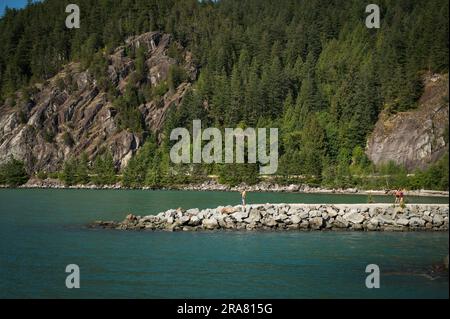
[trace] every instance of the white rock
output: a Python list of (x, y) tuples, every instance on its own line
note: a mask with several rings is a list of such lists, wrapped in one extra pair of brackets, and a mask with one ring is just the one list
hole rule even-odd
[(359, 224), (363, 222), (364, 221), (364, 217), (362, 214), (357, 212), (356, 210), (352, 210), (351, 212), (347, 213), (343, 216), (344, 219), (354, 224)]
[(409, 220), (410, 224), (410, 226), (415, 227), (419, 227), (419, 226), (421, 227), (425, 225), (425, 221), (423, 219), (415, 217), (414, 217)]
[(245, 212), (240, 211), (236, 212), (230, 215), (233, 216), (237, 221), (241, 222), (244, 219), (248, 217), (249, 214), (246, 212)]
[(309, 222), (310, 227), (314, 229), (319, 229), (321, 228), (323, 224), (323, 220), (322, 217), (313, 217)]
[(200, 219), (197, 215), (192, 215), (194, 216), (191, 216), (188, 224), (192, 226), (196, 226), (201, 224), (201, 220)]
[(218, 227), (218, 223), (216, 219), (212, 218), (208, 218), (210, 219), (204, 219), (202, 222), (203, 227), (207, 229), (214, 229)]
[(435, 214), (433, 218), (433, 224), (439, 226), (443, 224), (444, 223), (444, 219), (441, 215), (437, 214)]
[(326, 209), (329, 217), (333, 218), (337, 216), (338, 215), (337, 211), (330, 207), (329, 207)]
[(406, 226), (409, 224), (409, 220), (405, 218), (400, 218), (395, 222), (399, 225)]
[(299, 224), (301, 221), (302, 220), (300, 216), (298, 215), (292, 215), (290, 218), (292, 223), (295, 224)]
[(373, 217), (369, 220), (371, 221), (369, 222), (371, 225), (378, 226), (379, 222), (378, 218), (377, 217)]

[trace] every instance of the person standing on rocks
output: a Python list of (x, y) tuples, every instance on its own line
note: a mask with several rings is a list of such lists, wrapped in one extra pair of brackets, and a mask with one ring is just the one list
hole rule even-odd
[(404, 195), (406, 191), (405, 189), (400, 189), (399, 187), (399, 189), (395, 191), (395, 204), (400, 204), (398, 205), (403, 206), (404, 204)]
[(394, 192), (395, 200), (395, 204), (399, 204), (400, 202), (400, 191), (401, 193), (400, 189), (398, 189)]
[(246, 191), (245, 189), (240, 192), (241, 194), (242, 206), (244, 206), (245, 208), (246, 202)]
[(406, 190), (407, 189), (401, 189), (399, 194), (400, 200), (400, 206), (403, 206), (404, 204), (404, 198)]

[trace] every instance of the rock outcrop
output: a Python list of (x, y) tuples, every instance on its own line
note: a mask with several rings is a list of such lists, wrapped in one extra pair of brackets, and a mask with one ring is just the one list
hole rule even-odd
[(449, 92), (449, 83), (448, 74), (443, 75), (434, 75), (426, 77), (425, 82), (424, 92), (418, 103), (418, 108), (407, 112), (402, 112), (392, 115), (387, 114), (386, 111), (382, 112), (374, 130), (368, 140), (366, 152), (369, 158), (377, 165), (392, 161), (396, 163), (405, 165), (408, 169), (425, 168), (438, 159), (448, 150)]
[[(28, 172), (45, 171), (50, 172), (58, 170), (67, 158), (79, 155), (84, 152), (92, 159), (106, 149), (110, 150), (118, 168), (124, 167), (135, 152), (143, 143), (146, 132), (136, 133), (120, 127), (116, 111), (110, 98), (91, 71), (83, 70), (80, 63), (70, 63), (59, 73), (44, 83), (34, 85), (29, 93), (19, 92), (0, 106), (0, 164), (11, 156), (26, 161)], [(121, 95), (135, 72), (137, 62), (126, 52), (132, 52), (144, 46), (147, 79), (142, 83), (150, 83), (154, 88), (167, 80), (170, 66), (177, 64), (186, 71), (189, 79), (173, 90), (168, 90), (137, 107), (141, 113), (146, 128), (158, 133), (169, 108), (179, 103), (195, 78), (197, 70), (193, 63), (191, 54), (174, 41), (170, 35), (157, 32), (151, 32), (129, 38), (123, 46), (119, 47), (110, 55), (104, 55), (107, 62), (107, 79)], [(169, 56), (169, 46), (176, 46), (182, 57), (177, 60)]]
[(184, 210), (179, 208), (161, 212), (156, 215), (140, 216), (128, 214), (124, 221), (120, 222), (106, 221), (99, 221), (92, 223), (89, 227), (125, 230), (157, 230), (174, 231), (223, 230), (343, 230), (366, 231), (414, 231), (423, 230), (444, 231), (448, 230), (448, 223), (449, 205), (410, 204), (403, 208), (387, 204), (365, 204), (333, 205), (317, 204), (313, 205), (303, 204), (257, 204), (255, 205), (218, 207), (214, 209), (194, 209)]

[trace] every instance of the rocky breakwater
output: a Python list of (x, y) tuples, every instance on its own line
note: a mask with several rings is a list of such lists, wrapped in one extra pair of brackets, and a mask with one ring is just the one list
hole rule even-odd
[(346, 205), (314, 204), (255, 204), (257, 205), (219, 207), (211, 209), (171, 209), (154, 215), (142, 216), (137, 216), (130, 214), (121, 222), (112, 222), (98, 221), (91, 224), (90, 227), (99, 228), (109, 228), (123, 230), (156, 230), (175, 231), (224, 230), (343, 230), (366, 231), (417, 231), (421, 230), (440, 231), (448, 231), (448, 221), (449, 205), (410, 204), (403, 208), (387, 204), (350, 204)]

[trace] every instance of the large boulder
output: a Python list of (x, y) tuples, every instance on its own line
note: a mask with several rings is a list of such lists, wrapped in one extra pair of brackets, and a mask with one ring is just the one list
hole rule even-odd
[(327, 207), (326, 210), (328, 214), (329, 217), (333, 218), (337, 216), (338, 214), (338, 212), (332, 207)]
[(333, 227), (340, 228), (347, 228), (349, 224), (348, 225), (348, 221), (343, 218), (342, 216), (338, 215), (335, 219), (334, 224), (333, 222)]
[(302, 220), (299, 215), (295, 214), (296, 215), (293, 215), (290, 217), (292, 224), (299, 224), (301, 221)]
[(437, 226), (441, 226), (444, 222), (444, 218), (440, 215), (439, 214), (435, 214), (433, 217), (433, 225)]
[(274, 218), (276, 221), (281, 221), (279, 222), (283, 221), (289, 217), (286, 214), (282, 213), (281, 214), (275, 215)]
[(187, 215), (196, 215), (201, 211), (197, 208), (192, 208), (194, 209), (188, 209), (186, 212)]
[(277, 225), (277, 223), (274, 219), (273, 217), (269, 216), (264, 219), (263, 224), (269, 227), (272, 227)]
[(388, 225), (392, 225), (394, 224), (394, 220), (389, 216), (385, 215), (380, 215), (378, 216), (377, 217), (377, 218), (379, 222), (380, 225), (384, 225), (384, 224)]
[(209, 230), (215, 229), (219, 226), (217, 220), (213, 218), (208, 218), (210, 219), (204, 219), (202, 222), (202, 226), (206, 229), (211, 229)]
[(221, 208), (220, 211), (223, 214), (232, 214), (236, 212), (238, 210), (234, 207), (223, 207), (225, 208)]
[(409, 220), (405, 218), (400, 218), (395, 222), (399, 225), (403, 226), (407, 226), (409, 224)]
[(187, 215), (182, 215), (179, 219), (179, 223), (182, 225), (184, 225), (188, 223), (190, 221), (191, 217)]
[(244, 219), (248, 217), (249, 213), (244, 211), (237, 211), (239, 212), (232, 213), (231, 216), (237, 220), (239, 222), (240, 222)]
[(188, 224), (192, 226), (197, 226), (201, 224), (202, 222), (202, 221), (198, 216), (194, 215), (192, 216), (191, 216), (189, 221)]
[(364, 216), (356, 211), (351, 211), (351, 212), (344, 214), (343, 218), (349, 222), (353, 223), (354, 224), (359, 224), (363, 222), (364, 220)]
[(320, 229), (323, 225), (323, 218), (321, 217), (315, 217), (310, 219), (309, 224), (310, 228), (315, 229)]
[(414, 217), (409, 220), (409, 223), (412, 228), (413, 227), (423, 227), (425, 225), (425, 221), (423, 219), (416, 217)]
[(252, 209), (249, 214), (249, 216), (246, 220), (245, 218), (245, 222), (250, 223), (256, 223), (260, 221), (261, 219), (261, 214), (258, 210), (254, 209)]

